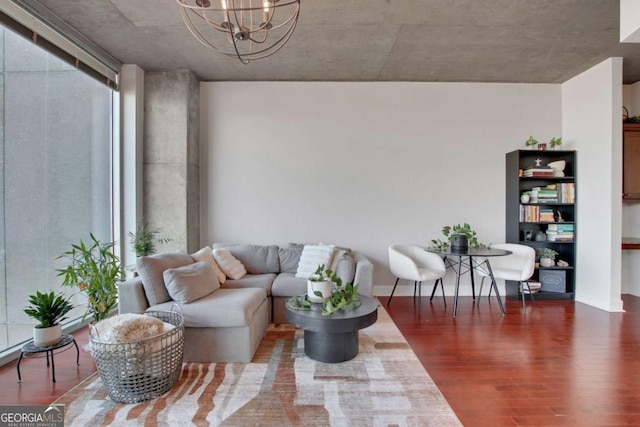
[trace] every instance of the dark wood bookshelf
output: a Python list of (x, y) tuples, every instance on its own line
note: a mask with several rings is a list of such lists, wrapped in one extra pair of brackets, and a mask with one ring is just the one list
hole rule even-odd
[[(521, 203), (520, 196), (534, 187), (545, 187), (551, 184), (573, 183), (577, 191), (577, 175), (576, 152), (572, 150), (517, 150), (506, 154), (506, 242), (527, 245), (535, 249), (543, 247), (551, 248), (560, 254), (556, 257), (556, 261), (563, 260), (570, 264), (566, 267), (536, 267), (531, 280), (539, 281), (541, 272), (549, 271), (556, 272), (563, 272), (565, 281), (564, 292), (553, 292), (541, 290), (533, 296), (537, 299), (546, 300), (573, 299), (575, 295), (575, 273), (577, 224), (576, 219), (576, 196), (573, 203), (539, 201), (535, 202)], [(525, 240), (525, 231), (534, 236), (539, 231), (545, 232), (551, 224), (568, 224), (573, 225), (574, 240), (570, 241), (547, 241)], [(533, 206), (548, 207), (560, 212), (565, 221), (520, 221), (520, 206)], [(528, 177), (522, 176), (522, 172), (528, 168), (536, 165), (536, 159), (541, 159), (540, 166), (544, 166), (553, 161), (564, 160), (566, 164), (564, 171), (566, 176), (558, 177)], [(520, 298), (518, 282), (506, 281), (506, 295), (511, 298)]]

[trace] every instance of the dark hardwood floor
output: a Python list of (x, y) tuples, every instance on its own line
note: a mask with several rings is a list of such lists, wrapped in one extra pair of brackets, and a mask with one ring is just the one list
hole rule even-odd
[[(429, 304), (427, 296), (423, 298), (422, 317), (418, 319), (413, 297), (394, 297), (388, 311), (441, 391), (465, 426), (615, 426), (640, 425), (640, 298), (623, 296), (626, 313), (609, 313), (572, 301), (540, 301), (534, 307), (528, 302), (526, 316), (521, 314), (520, 302), (510, 300), (506, 302), (507, 316), (502, 316), (495, 300), (482, 300), (479, 306), (474, 305), (471, 297), (461, 297), (456, 318), (451, 317), (453, 299), (447, 298), (448, 308), (444, 308), (441, 297)], [(49, 404), (96, 370), (89, 353), (81, 349), (80, 366), (75, 366), (75, 348), (55, 356), (57, 383), (53, 384), (44, 359), (25, 359), (21, 365), (23, 382), (18, 385), (15, 362), (0, 368), (0, 404)], [(88, 341), (85, 328), (76, 334), (80, 346)]]
[(538, 301), (534, 307), (528, 302), (526, 316), (521, 314), (521, 304), (507, 299), (507, 314), (503, 318), (495, 299), (488, 302), (485, 296), (479, 305), (474, 305), (471, 297), (461, 298), (456, 319), (452, 317), (452, 298), (447, 300), (448, 306), (445, 310), (441, 297), (431, 304), (424, 297), (421, 318), (417, 318), (413, 297), (393, 298), (388, 311), (441, 391), (465, 426), (609, 426), (640, 425), (640, 298), (624, 295), (623, 299), (626, 313), (610, 313), (571, 301)]

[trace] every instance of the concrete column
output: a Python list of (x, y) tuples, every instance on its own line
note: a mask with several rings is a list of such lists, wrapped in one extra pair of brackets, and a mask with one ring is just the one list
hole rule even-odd
[(145, 219), (150, 228), (161, 228), (161, 236), (172, 240), (158, 248), (158, 252), (177, 250), (195, 251), (199, 249), (199, 90), (199, 81), (191, 71), (147, 72), (144, 81), (145, 104), (144, 125), (144, 207)]

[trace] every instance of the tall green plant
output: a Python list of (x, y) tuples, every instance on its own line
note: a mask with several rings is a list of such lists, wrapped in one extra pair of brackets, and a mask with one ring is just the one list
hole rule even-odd
[(73, 309), (73, 305), (61, 294), (56, 294), (52, 291), (49, 293), (42, 293), (38, 291), (34, 294), (29, 296), (29, 303), (32, 304), (24, 309), (24, 313), (33, 318), (39, 322), (39, 328), (48, 328), (54, 326), (67, 319), (66, 314)]
[(87, 244), (81, 240), (79, 244), (71, 244), (72, 249), (63, 253), (58, 259), (67, 259), (71, 263), (66, 268), (57, 270), (59, 276), (63, 277), (63, 286), (73, 287), (86, 294), (88, 301), (87, 311), (83, 315), (83, 320), (90, 314), (96, 322), (106, 318), (112, 310), (117, 307), (117, 283), (123, 280), (123, 274), (119, 257), (113, 253), (114, 243), (102, 243), (91, 233), (91, 243)]

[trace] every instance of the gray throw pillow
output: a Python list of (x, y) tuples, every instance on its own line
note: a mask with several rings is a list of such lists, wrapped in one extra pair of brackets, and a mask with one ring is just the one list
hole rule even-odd
[(166, 302), (172, 300), (164, 284), (163, 273), (167, 269), (180, 267), (186, 265), (193, 264), (193, 259), (186, 253), (177, 252), (139, 257), (136, 261), (138, 273), (141, 277), (147, 300), (150, 306)]
[(163, 274), (164, 281), (168, 292), (172, 299), (180, 303), (186, 304), (208, 295), (217, 290), (220, 286), (216, 276), (212, 265), (204, 261), (200, 261), (193, 264), (166, 270)]
[(291, 273), (296, 274), (298, 265), (304, 247), (294, 247), (292, 248), (279, 248), (278, 253), (280, 265), (280, 273)]
[(336, 269), (336, 275), (341, 279), (343, 284), (349, 283), (353, 283), (355, 276), (356, 264), (354, 255), (350, 252), (345, 252), (339, 260)]
[(278, 246), (274, 245), (265, 246), (257, 245), (240, 244), (231, 246), (224, 247), (227, 251), (241, 262), (245, 267), (249, 274), (280, 273), (280, 266), (278, 254)]

